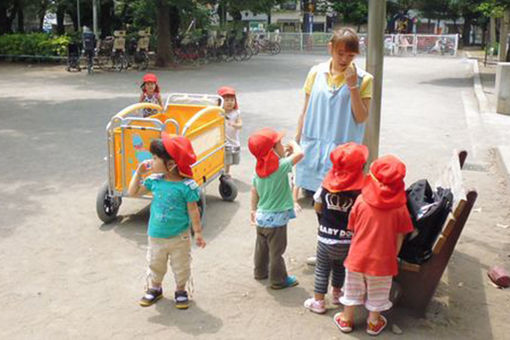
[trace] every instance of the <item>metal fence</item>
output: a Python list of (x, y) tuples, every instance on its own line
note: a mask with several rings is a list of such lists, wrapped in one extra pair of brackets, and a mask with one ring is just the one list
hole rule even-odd
[[(459, 38), (458, 34), (442, 35), (418, 34), (385, 34), (384, 39), (385, 55), (404, 56), (434, 55), (449, 56), (457, 56)], [(332, 33), (266, 33), (264, 37), (280, 43), (282, 51), (314, 52), (326, 52), (328, 43), (331, 37)], [(366, 52), (368, 39), (366, 34), (359, 34), (360, 40), (360, 54), (364, 55)]]

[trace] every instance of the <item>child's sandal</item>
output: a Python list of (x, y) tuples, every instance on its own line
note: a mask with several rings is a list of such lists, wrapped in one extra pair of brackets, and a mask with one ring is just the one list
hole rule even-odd
[(292, 276), (288, 276), (282, 284), (272, 284), (270, 287), (273, 289), (281, 289), (297, 286), (299, 283), (297, 279), (294, 275), (290, 275)]
[(353, 322), (351, 321), (346, 321), (342, 320), (343, 313), (341, 312), (338, 313), (334, 315), (334, 320), (333, 320), (335, 324), (340, 330), (340, 331), (344, 333), (348, 333), (352, 332), (353, 328)]
[(176, 291), (175, 294), (175, 307), (178, 309), (187, 309), (189, 306), (189, 300), (188, 295), (186, 291)]
[(144, 307), (146, 307), (150, 306), (156, 302), (163, 297), (162, 290), (162, 289), (149, 288), (146, 292), (144, 296), (140, 299), (139, 304)]

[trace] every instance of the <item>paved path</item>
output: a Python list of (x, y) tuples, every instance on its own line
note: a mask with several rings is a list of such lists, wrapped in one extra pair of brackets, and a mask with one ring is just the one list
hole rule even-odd
[[(187, 311), (177, 311), (172, 305), (172, 278), (168, 276), (165, 285), (167, 298), (144, 310), (137, 305), (144, 283), (146, 240), (147, 202), (126, 199), (120, 210), (121, 219), (111, 225), (101, 225), (95, 214), (96, 190), (105, 179), (105, 126), (111, 116), (138, 98), (141, 73), (98, 73), (92, 76), (65, 73), (60, 67), (28, 67), (2, 64), (0, 68), (0, 142), (3, 152), (0, 182), (0, 295), (4, 311), (0, 315), (0, 338), (169, 338), (188, 338), (327, 339), (341, 337), (332, 322), (333, 308), (324, 317), (305, 312), (301, 304), (313, 291), (313, 272), (304, 265), (305, 258), (314, 252), (316, 220), (311, 209), (307, 209), (289, 226), (289, 245), (286, 255), (289, 271), (298, 275), (301, 285), (285, 291), (272, 291), (252, 279), (252, 255), (255, 235), (248, 223), (250, 179), (254, 163), (246, 148), (242, 149), (242, 164), (233, 170), (241, 192), (234, 204), (219, 200), (215, 182), (208, 189), (208, 206), (205, 236), (209, 246), (194, 253), (195, 304)], [(484, 172), (471, 171), (467, 179), (486, 190), (480, 201), (486, 205), (466, 230), (453, 260), (455, 264), (443, 279), (427, 320), (415, 320), (397, 311), (393, 319), (412, 339), (447, 338), (503, 338), (510, 330), (502, 316), (508, 311), (508, 295), (487, 285), (484, 271), (494, 260), (508, 264), (508, 229), (486, 230), (500, 221), (502, 206), (493, 206), (492, 202), (508, 194), (497, 170), (489, 166), (492, 158), (486, 147), (477, 146), (484, 137), (477, 126), (470, 63), (462, 59), (416, 58), (386, 58), (385, 63), (381, 141), (382, 153), (393, 152), (408, 164), (408, 183), (422, 177), (433, 178), (449, 158), (454, 147), (477, 151), (475, 162), (484, 165)], [(227, 84), (237, 88), (245, 127), (242, 133), (243, 145), (251, 132), (265, 125), (286, 130), (292, 137), (303, 98), (300, 89), (310, 66), (325, 59), (319, 55), (281, 55), (276, 57), (258, 57), (248, 62), (205, 66), (198, 69), (157, 72), (163, 92), (214, 93), (217, 87)], [(355, 332), (352, 337), (364, 336), (362, 332)], [(364, 327), (361, 315), (358, 328)]]

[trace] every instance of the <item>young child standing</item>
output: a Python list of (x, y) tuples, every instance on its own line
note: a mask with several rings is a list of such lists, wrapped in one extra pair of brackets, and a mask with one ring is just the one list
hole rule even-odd
[[(151, 73), (146, 73), (143, 78), (143, 82), (141, 85), (142, 93), (139, 102), (143, 102), (157, 104), (163, 106), (160, 94), (157, 76)], [(147, 117), (156, 113), (156, 110), (152, 109), (143, 109), (143, 118)]]
[(281, 142), (283, 134), (267, 128), (255, 132), (250, 137), (248, 143), (249, 150), (256, 157), (256, 172), (253, 179), (251, 193), (251, 212), (250, 219), (252, 224), (256, 225), (257, 233), (254, 260), (254, 279), (261, 280), (268, 278), (273, 289), (280, 289), (294, 286), (298, 284), (296, 277), (288, 275), (283, 257), (287, 244), (287, 225), (290, 219), (295, 218), (294, 206), (289, 179), (289, 175), (294, 165), (303, 159), (303, 154), (298, 144), (292, 140), (285, 148)]
[[(193, 175), (191, 165), (197, 160), (190, 142), (186, 137), (168, 135), (163, 133), (162, 139), (152, 140), (150, 147), (150, 151), (153, 156), (152, 160), (140, 163), (130, 182), (128, 192), (130, 196), (140, 196), (151, 190), (153, 197), (148, 228), (148, 251), (147, 256), (149, 264), (148, 273), (148, 285), (146, 293), (140, 300), (140, 306), (150, 306), (163, 296), (162, 282), (167, 270), (167, 263), (169, 259), (176, 283), (175, 304), (178, 309), (188, 309), (188, 294), (185, 287), (191, 275), (191, 243), (189, 231), (190, 220), (192, 225), (197, 246), (203, 248), (206, 244), (203, 238), (199, 212), (197, 202), (200, 198), (199, 188), (196, 182), (191, 179)], [(142, 186), (141, 176), (147, 173), (149, 167), (154, 174), (145, 179)]]
[(387, 326), (387, 320), (379, 313), (391, 308), (392, 304), (389, 299), (389, 295), (393, 276), (397, 275), (398, 269), (397, 256), (400, 250), (405, 234), (414, 230), (406, 204), (406, 197), (404, 179), (406, 171), (405, 165), (395, 156), (389, 155), (378, 158), (372, 163), (369, 174), (366, 178), (361, 194), (356, 201), (349, 216), (348, 229), (354, 233), (350, 249), (345, 263), (346, 273), (344, 288), (344, 294), (339, 300), (345, 307), (343, 313), (337, 313), (334, 317), (334, 322), (343, 333), (352, 332), (355, 306), (364, 304), (369, 313), (366, 330), (369, 335), (378, 335)]
[(368, 147), (351, 142), (340, 145), (332, 151), (330, 157), (333, 167), (326, 175), (321, 186), (314, 195), (315, 204), (314, 205), (319, 220), (317, 251), (315, 272), (314, 297), (307, 299), (304, 303), (305, 307), (313, 312), (321, 314), (326, 312), (324, 296), (327, 292), (330, 273), (332, 273), (332, 286), (333, 304), (340, 304), (339, 300), (345, 276), (345, 269), (343, 263), (347, 255), (351, 241), (352, 233), (347, 228), (349, 214), (353, 205), (361, 191), (364, 178), (363, 169), (368, 157)]
[(239, 135), (242, 128), (242, 121), (241, 117), (235, 89), (224, 85), (223, 87), (219, 88), (217, 92), (224, 100), (223, 107), (225, 111), (226, 125), (226, 158), (225, 175), (230, 177), (230, 166), (239, 164), (240, 160), (240, 142)]

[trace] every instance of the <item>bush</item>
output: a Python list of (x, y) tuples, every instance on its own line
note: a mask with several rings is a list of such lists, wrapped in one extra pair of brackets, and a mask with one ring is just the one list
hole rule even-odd
[(11, 55), (27, 55), (50, 56), (65, 56), (67, 52), (67, 47), (70, 41), (70, 37), (66, 35), (58, 36), (54, 36), (44, 33), (33, 33), (29, 34), (8, 34), (0, 36), (0, 54)]

